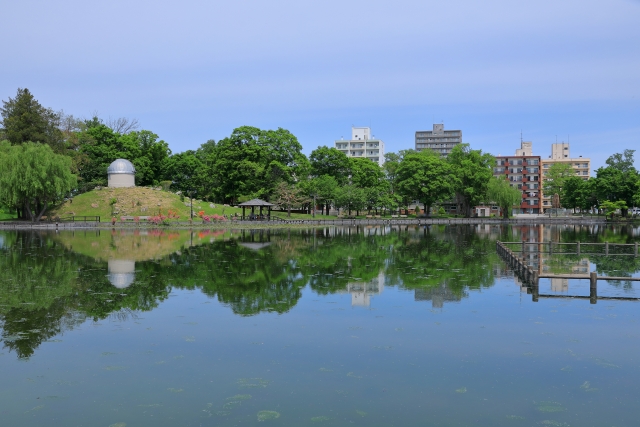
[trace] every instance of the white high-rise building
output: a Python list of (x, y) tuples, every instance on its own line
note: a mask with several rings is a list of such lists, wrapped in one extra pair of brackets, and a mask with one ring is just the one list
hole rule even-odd
[(336, 140), (334, 145), (336, 149), (344, 153), (349, 157), (362, 157), (367, 158), (377, 163), (381, 166), (384, 162), (384, 141), (374, 138), (369, 127), (352, 127), (352, 134), (350, 140)]

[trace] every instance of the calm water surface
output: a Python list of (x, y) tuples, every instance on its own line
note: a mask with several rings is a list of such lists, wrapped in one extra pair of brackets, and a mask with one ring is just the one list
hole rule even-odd
[[(640, 357), (639, 301), (603, 298), (596, 303), (565, 297), (590, 295), (587, 280), (540, 280), (540, 293), (564, 298), (533, 298), (497, 255), (494, 241), (528, 241), (632, 243), (640, 239), (638, 229), (590, 227), (433, 227), (425, 228), (334, 228), (307, 230), (235, 231), (100, 231), (51, 234), (0, 232), (0, 424), (10, 426), (359, 426), (635, 426), (640, 418)], [(640, 262), (626, 246), (617, 250), (627, 255), (574, 255), (559, 247), (554, 252), (528, 253), (529, 261), (548, 272), (571, 272), (628, 277), (640, 275)], [(640, 298), (640, 282), (623, 281), (599, 284), (598, 296)]]

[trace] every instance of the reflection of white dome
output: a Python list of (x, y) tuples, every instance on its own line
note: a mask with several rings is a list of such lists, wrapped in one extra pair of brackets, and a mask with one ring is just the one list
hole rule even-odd
[(135, 261), (123, 260), (108, 260), (108, 278), (113, 286), (119, 289), (123, 289), (128, 287), (135, 281)]
[(118, 159), (111, 163), (107, 170), (107, 174), (135, 174), (135, 168), (133, 164), (129, 161), (125, 159)]

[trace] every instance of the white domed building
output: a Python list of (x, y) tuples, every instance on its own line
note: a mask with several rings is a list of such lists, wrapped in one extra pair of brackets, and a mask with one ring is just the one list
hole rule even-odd
[(107, 170), (108, 176), (108, 187), (112, 188), (125, 187), (135, 187), (135, 167), (131, 162), (125, 159), (118, 159), (111, 163)]

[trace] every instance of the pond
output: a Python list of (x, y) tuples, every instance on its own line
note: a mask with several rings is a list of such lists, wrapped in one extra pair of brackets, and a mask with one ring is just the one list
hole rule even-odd
[[(540, 279), (540, 293), (550, 296), (534, 302), (529, 290), (496, 253), (496, 241), (527, 241), (632, 243), (640, 239), (638, 228), (559, 226), (386, 226), (267, 230), (131, 231), (112, 230), (47, 233), (0, 231), (0, 417), (3, 425), (28, 426), (310, 426), (633, 426), (639, 417), (640, 367), (639, 283), (625, 280), (598, 283), (598, 302), (569, 297), (589, 295), (589, 280)], [(640, 275), (640, 258), (630, 255), (565, 253), (528, 253), (532, 263), (542, 271), (632, 277)]]

